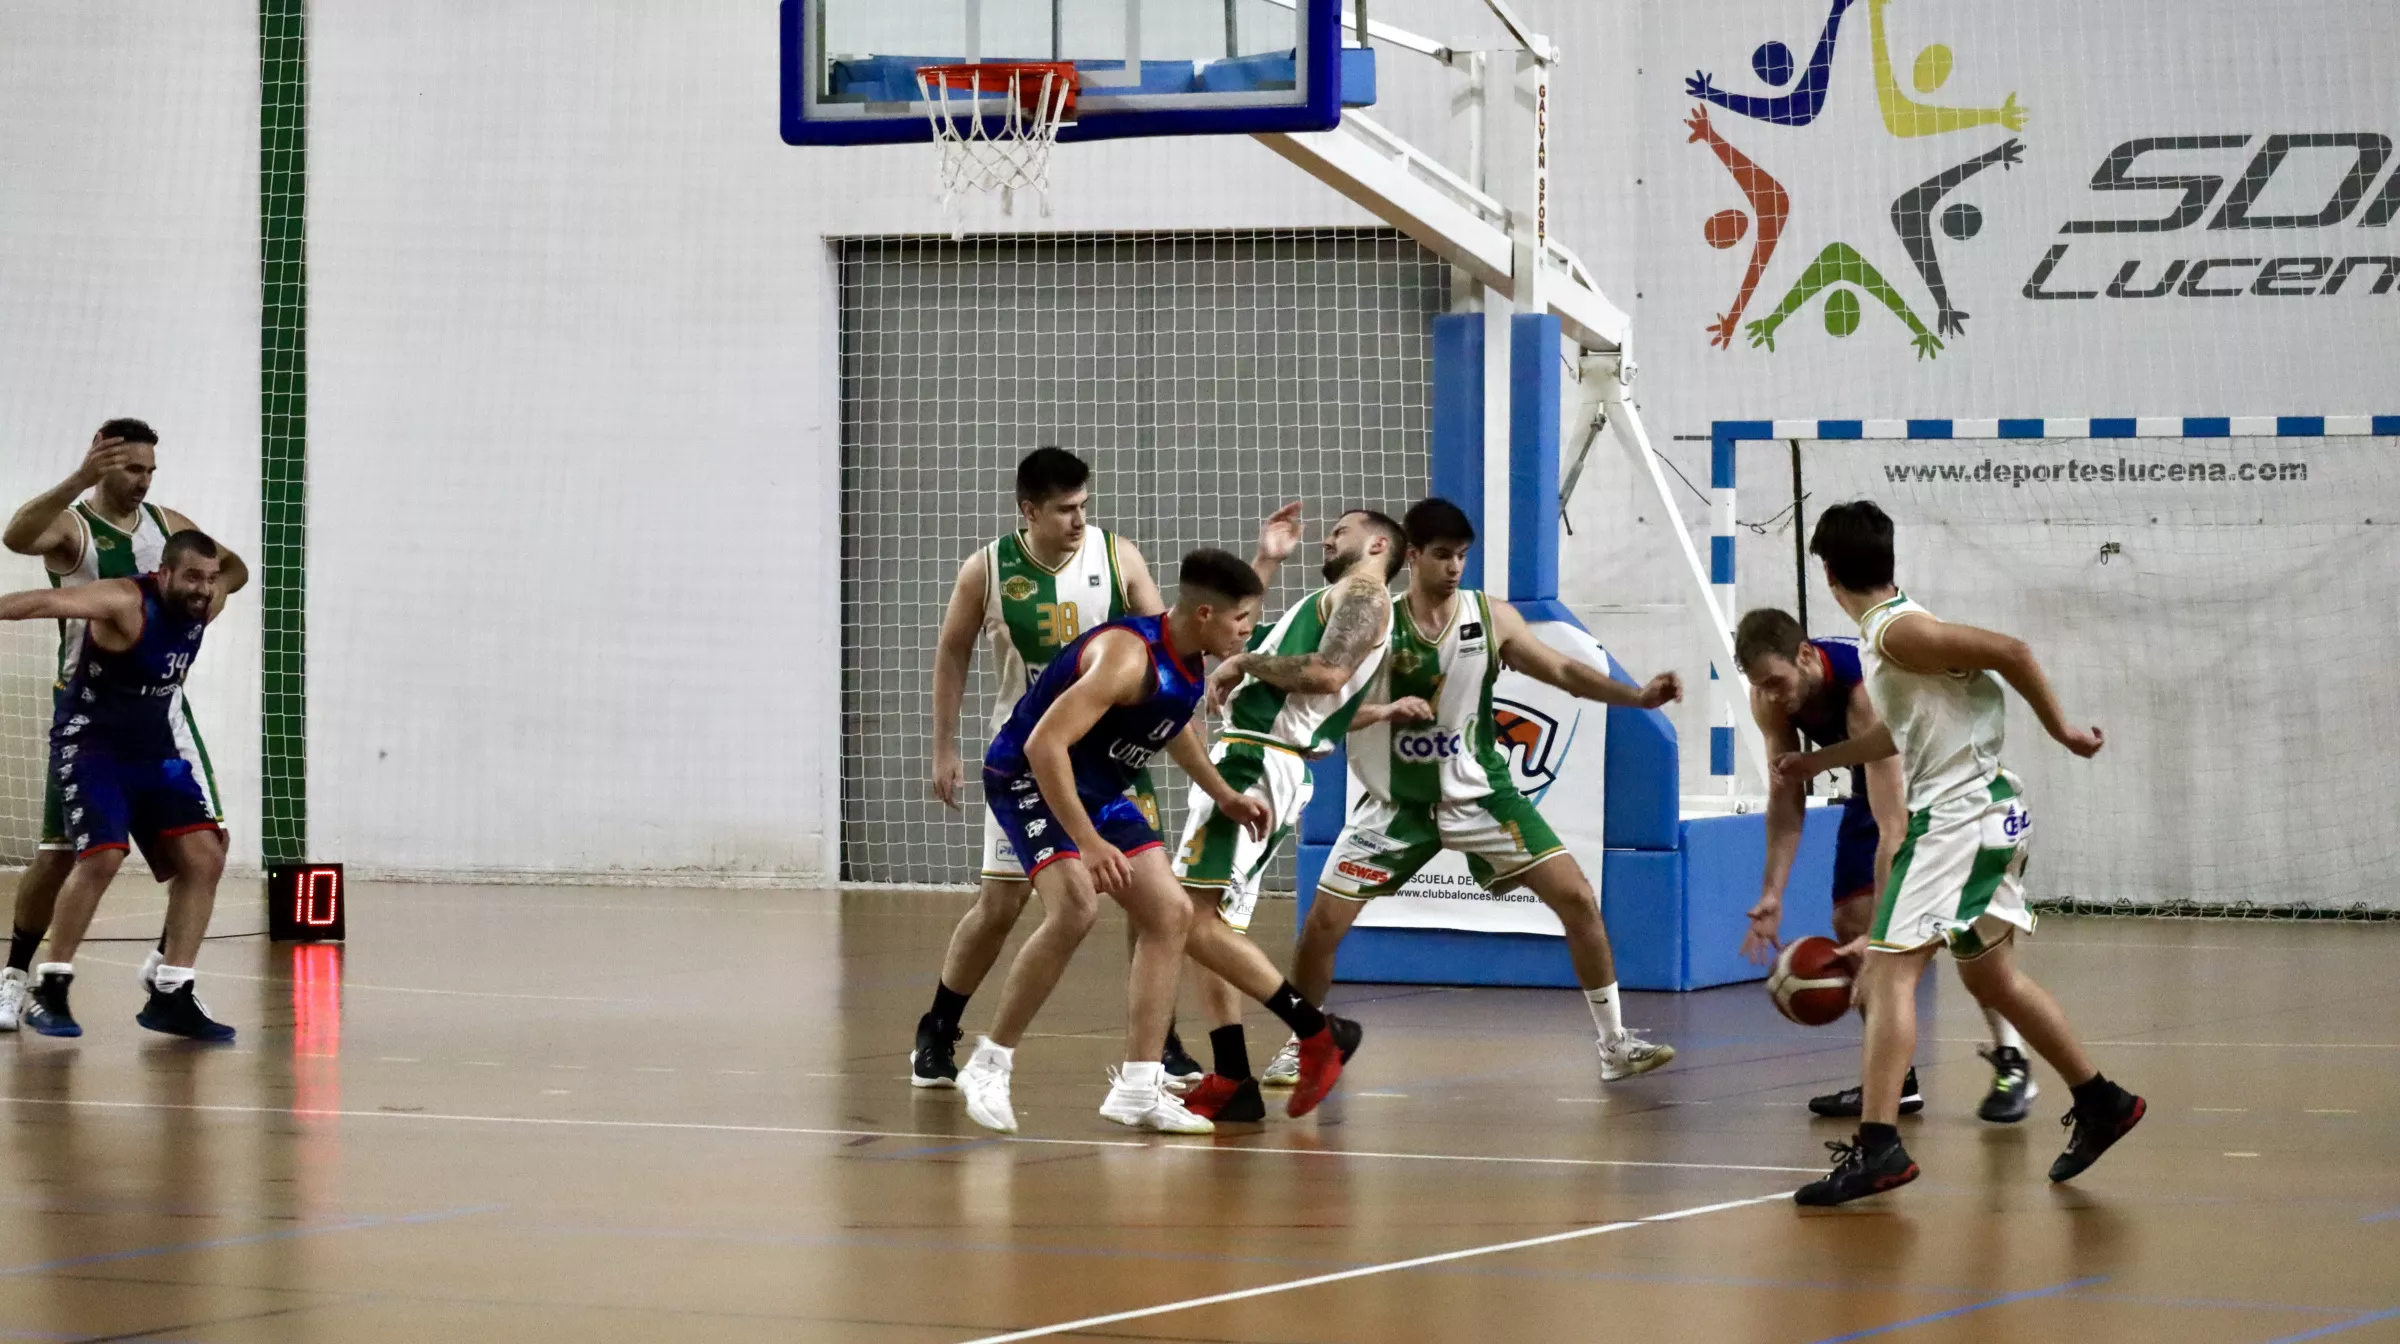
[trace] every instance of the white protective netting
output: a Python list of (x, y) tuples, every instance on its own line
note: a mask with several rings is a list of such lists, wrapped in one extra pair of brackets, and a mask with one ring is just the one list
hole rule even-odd
[[(2011, 697), (2007, 764), (2027, 780), (2037, 833), (2028, 882), (2037, 901), (2054, 907), (2157, 913), (2375, 916), (2400, 910), (2400, 585), (2400, 481), (2390, 469), (2400, 441), (2367, 437), (1807, 441), (1800, 444), (1804, 529), (1832, 502), (1872, 497), (1896, 519), (1899, 585), (1942, 618), (2006, 631), (2030, 642), (2073, 717), (2106, 730), (2106, 749), (2083, 762), (2050, 743), (2023, 703)], [(1789, 604), (1797, 591), (1788, 517), (1740, 540), (1742, 605)], [(1810, 562), (1806, 611), (1812, 634), (1855, 634)], [(1744, 445), (1744, 481), (1789, 481), (1789, 444), (1779, 440)], [(1745, 513), (1765, 513), (1764, 489), (1745, 495)]]
[[(1164, 583), (1184, 550), (1207, 543), (1250, 555), (1260, 518), (1289, 498), (1307, 502), (1309, 536), (1267, 597), (1271, 613), (1318, 583), (1316, 546), (1332, 513), (1358, 503), (1397, 513), (1424, 491), (1430, 452), (1431, 319), (1447, 302), (1448, 271), (1413, 242), (1381, 230), (873, 239), (842, 243), (843, 664), (842, 875), (845, 881), (952, 885), (974, 880), (982, 803), (975, 778), (993, 689), (988, 651), (978, 647), (959, 742), (969, 778), (963, 811), (953, 814), (928, 796), (931, 667), (935, 634), (962, 559), (1016, 524), (1011, 485), (1018, 458), (1043, 443), (1067, 447), (1093, 464), (1091, 519), (1135, 541)], [(1185, 779), (1166, 762), (1155, 768), (1170, 834), (1179, 822)]]

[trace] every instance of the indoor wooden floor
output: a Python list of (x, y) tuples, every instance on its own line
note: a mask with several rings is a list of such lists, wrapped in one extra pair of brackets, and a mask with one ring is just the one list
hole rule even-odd
[[(135, 1028), (137, 942), (89, 948), (76, 991), (83, 1040), (4, 1039), (8, 1128), (0, 1147), (0, 1340), (311, 1341), (953, 1341), (1050, 1337), (1234, 1341), (2056, 1339), (2120, 1341), (2400, 1341), (2400, 925), (2050, 921), (2028, 961), (2078, 1020), (2106, 1070), (2150, 1097), (2150, 1120), (2075, 1186), (2047, 1185), (2066, 1097), (2055, 1077), (2023, 1127), (1978, 1124), (1980, 1020), (1951, 979), (1929, 994), (1925, 1114), (1903, 1124), (1925, 1176), (1909, 1190), (1833, 1212), (1800, 1213), (1786, 1199), (1848, 1126), (1808, 1119), (1803, 1098), (1855, 1077), (1856, 1029), (1787, 1026), (1753, 985), (1688, 996), (1633, 995), (1628, 1016), (1682, 1053), (1667, 1072), (1602, 1088), (1582, 1007), (1568, 993), (1343, 986), (1334, 996), (1369, 1032), (1342, 1090), (1314, 1117), (1178, 1140), (1134, 1135), (1095, 1116), (1121, 1025), (1121, 934), (1104, 926), (1019, 1056), (1017, 1139), (975, 1129), (952, 1093), (911, 1091), (903, 1056), (961, 898), (918, 894), (359, 886), (345, 949), (216, 941), (203, 961), (204, 994), (244, 1035), (233, 1049), (189, 1048)], [(121, 889), (100, 933), (155, 929), (155, 896)], [(1251, 1024), (1260, 1057), (1276, 1042), (1262, 1012)]]

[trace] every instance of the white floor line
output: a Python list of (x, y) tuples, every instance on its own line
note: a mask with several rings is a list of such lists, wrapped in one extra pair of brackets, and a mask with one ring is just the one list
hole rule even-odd
[[(2400, 1050), (2400, 1042), (2286, 1042), (2143, 1040), (2087, 1040), (2083, 1045), (2103, 1047), (2204, 1048), (2211, 1049), (2256, 1048), (2288, 1050), (2319, 1049)], [(1936, 1038), (1941, 1044), (1989, 1044), (1989, 1037)]]
[[(462, 990), (381, 985), (343, 981), (340, 987), (345, 991), (356, 990), (442, 996), (590, 1003), (629, 1003), (637, 1000), (599, 996), (562, 995)], [(203, 973), (208, 980), (229, 979), (265, 983), (280, 983), (289, 977), (268, 977), (210, 968)], [(78, 959), (127, 968), (137, 968), (140, 963), (84, 954)]]
[(1788, 1191), (1701, 1206), (1635, 1219), (1570, 1230), (1565, 1232), (1412, 1258), (1131, 1310), (978, 1338), (967, 1344), (1007, 1344), (1344, 1281), (1466, 1259), (1566, 1242), (1790, 1198)]
[(1166, 1153), (1344, 1159), (1686, 1170), (1781, 1174), (1818, 1174), (1822, 1168), (1650, 1161), (1232, 1146), (1127, 1140), (1023, 1137), (984, 1132), (956, 1133), (737, 1124), (370, 1110), (330, 1110), (254, 1105), (171, 1103), (0, 1096), (0, 1103), (130, 1111), (160, 1111), (539, 1126), (852, 1138), (858, 1137), (1078, 1147), (1153, 1148)]

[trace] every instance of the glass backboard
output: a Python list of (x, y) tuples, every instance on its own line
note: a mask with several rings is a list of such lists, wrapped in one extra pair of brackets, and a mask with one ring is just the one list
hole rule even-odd
[(1060, 131), (1060, 142), (1138, 136), (1325, 130), (1338, 125), (1342, 107), (1373, 102), (1373, 52), (1342, 45), (1340, 0), (781, 0), (782, 134), (793, 145), (927, 141), (931, 130), (916, 73), (918, 66), (1003, 61), (1069, 61), (1082, 81), (1077, 120)]

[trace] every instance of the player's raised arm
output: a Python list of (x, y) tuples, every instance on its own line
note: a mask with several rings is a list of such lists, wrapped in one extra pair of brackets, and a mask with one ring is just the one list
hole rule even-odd
[(2090, 757), (2103, 747), (2101, 729), (2071, 727), (2041, 666), (2028, 645), (2020, 639), (1989, 630), (1941, 621), (1925, 614), (1907, 614), (1894, 621), (1884, 630), (1879, 642), (1882, 653), (1907, 667), (1920, 670), (1993, 671), (2019, 692), (2052, 738), (2080, 757)]
[(0, 532), (0, 543), (13, 553), (42, 557), (50, 573), (66, 573), (81, 559), (83, 532), (69, 512), (76, 499), (128, 459), (131, 450), (125, 439), (95, 435), (86, 457), (73, 473), (58, 484), (20, 506)]
[(1508, 602), (1492, 600), (1493, 638), (1504, 666), (1581, 698), (1605, 704), (1649, 709), (1682, 699), (1680, 678), (1673, 672), (1661, 673), (1639, 688), (1618, 681), (1603, 670), (1563, 654), (1535, 637), (1521, 614)]
[(1879, 724), (1873, 731), (1815, 751), (1786, 753), (1772, 757), (1772, 770), (1778, 777), (1805, 780), (1819, 773), (1877, 762), (1896, 755), (1897, 747), (1888, 726)]
[(1262, 521), (1251, 567), (1263, 583), (1271, 587), (1282, 565), (1299, 545), (1302, 537), (1303, 505), (1299, 500), (1286, 503)]
[[(245, 562), (228, 547), (219, 542), (216, 547), (219, 564), (217, 591), (220, 610), (223, 601), (246, 586), (250, 575)], [(162, 508), (160, 511), (166, 521), (168, 534), (184, 531), (200, 531), (188, 517), (173, 509)]]
[(68, 588), (52, 588), (27, 590), (0, 596), (0, 621), (43, 619), (76, 619), (114, 627), (129, 639), (138, 637), (142, 623), (143, 601), (139, 587), (131, 580), (103, 580)]
[(1145, 694), (1152, 674), (1150, 655), (1141, 638), (1125, 630), (1107, 630), (1095, 636), (1084, 647), (1079, 675), (1042, 716), (1025, 743), (1025, 758), (1049, 809), (1076, 846), (1098, 889), (1109, 894), (1125, 889), (1132, 869), (1121, 851), (1100, 836), (1078, 794), (1070, 751), (1114, 705), (1138, 703)]
[(932, 788), (934, 795), (952, 809), (957, 810), (962, 772), (957, 742), (958, 724), (965, 683), (987, 599), (988, 568), (984, 552), (979, 550), (962, 563), (937, 639), (933, 672), (933, 747)]

